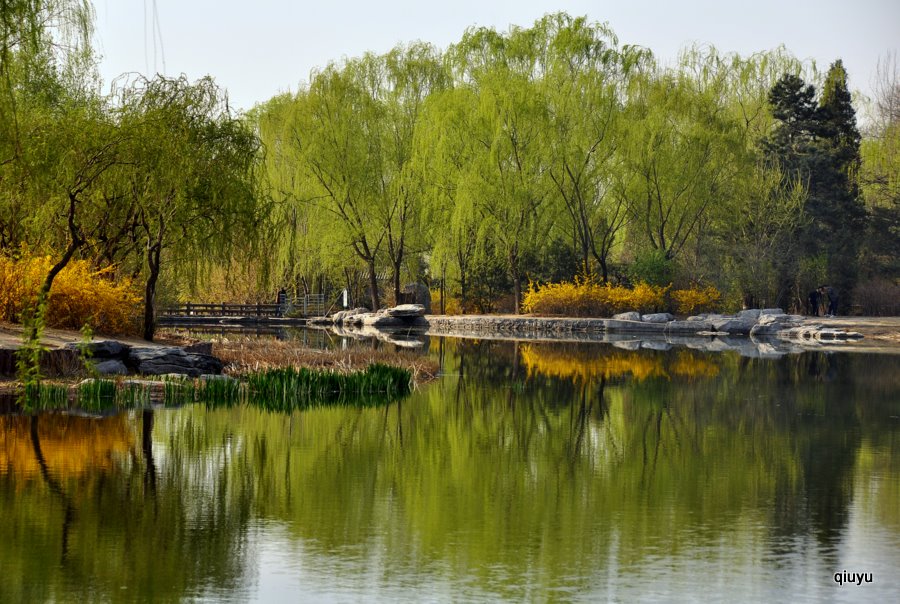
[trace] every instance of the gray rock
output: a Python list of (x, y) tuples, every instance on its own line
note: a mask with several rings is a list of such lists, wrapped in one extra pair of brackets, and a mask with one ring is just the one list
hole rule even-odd
[(755, 321), (760, 317), (761, 311), (760, 309), (746, 309), (741, 311), (737, 314), (737, 318), (742, 319), (751, 319)]
[(387, 315), (375, 314), (370, 313), (361, 317), (361, 322), (362, 326), (371, 327), (399, 327), (404, 325), (405, 323), (403, 319), (399, 317), (395, 317)]
[(216, 374), (221, 373), (223, 366), (222, 362), (213, 356), (200, 353), (189, 353), (178, 347), (162, 347), (152, 348), (136, 347), (131, 349), (128, 359), (129, 365), (133, 366), (139, 373), (147, 375), (159, 375), (173, 373), (196, 377), (202, 374)]
[(715, 331), (730, 334), (748, 335), (753, 327), (756, 325), (756, 320), (749, 318), (726, 318), (712, 320), (712, 325)]
[(385, 309), (385, 314), (386, 314), (392, 317), (401, 318), (413, 318), (423, 316), (425, 313), (425, 306), (418, 304), (403, 304), (391, 308)]
[(708, 315), (704, 314), (700, 314), (702, 315), (696, 315), (687, 317), (686, 321), (708, 321)]
[(695, 334), (702, 331), (710, 331), (714, 328), (710, 322), (698, 320), (693, 321), (689, 320), (684, 321), (671, 321), (665, 324), (665, 333), (691, 334)]
[(641, 321), (648, 323), (665, 323), (674, 320), (674, 316), (669, 313), (650, 313), (642, 316)]
[(114, 340), (98, 340), (100, 341), (80, 342), (73, 342), (67, 343), (64, 347), (65, 349), (79, 351), (83, 350), (90, 356), (94, 358), (112, 359), (125, 357), (130, 347), (124, 343)]
[(115, 359), (108, 359), (94, 364), (93, 369), (100, 375), (128, 375), (128, 370), (126, 366), (121, 360)]
[(778, 308), (769, 308), (760, 310), (760, 316), (771, 315), (783, 315), (786, 313), (782, 309)]
[(419, 282), (406, 284), (402, 291), (406, 300), (415, 304), (423, 306), (424, 314), (431, 314), (432, 310), (431, 293), (427, 286)]
[(339, 311), (332, 316), (333, 323), (337, 324), (350, 323), (354, 322), (353, 316), (354, 317), (365, 314), (369, 312), (366, 308), (358, 307), (357, 308)]
[(615, 320), (634, 321), (641, 321), (641, 313), (634, 311), (625, 312), (616, 314), (610, 317)]
[(753, 326), (748, 334), (753, 338), (764, 338), (776, 336), (783, 328), (780, 323), (775, 322), (770, 324), (758, 324)]

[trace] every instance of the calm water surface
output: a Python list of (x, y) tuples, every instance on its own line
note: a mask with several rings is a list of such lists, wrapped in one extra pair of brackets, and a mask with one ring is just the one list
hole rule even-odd
[[(495, 601), (898, 601), (900, 597), (900, 355), (807, 353), (766, 360), (688, 350), (624, 350), (604, 344), (548, 344), (432, 339), (427, 351), (442, 362), (443, 376), (401, 401), (375, 408), (330, 407), (280, 415), (249, 408), (209, 409), (199, 405), (177, 409), (138, 411), (102, 418), (56, 414), (0, 416), (0, 602), (79, 601)], [(838, 586), (834, 574), (865, 572), (871, 583)]]

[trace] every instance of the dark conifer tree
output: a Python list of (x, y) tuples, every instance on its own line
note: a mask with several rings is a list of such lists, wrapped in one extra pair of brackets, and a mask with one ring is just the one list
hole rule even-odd
[(839, 291), (842, 309), (846, 310), (857, 275), (859, 244), (865, 225), (865, 212), (859, 196), (856, 180), (860, 159), (860, 138), (847, 81), (847, 75), (840, 60), (836, 61), (829, 70), (819, 103), (815, 102), (815, 89), (797, 76), (787, 73), (770, 90), (769, 101), (774, 117), (780, 121), (769, 138), (763, 141), (763, 148), (768, 160), (778, 164), (787, 178), (803, 183), (808, 193), (805, 209), (808, 221), (796, 234), (800, 258), (786, 259), (781, 268), (783, 284), (780, 304), (789, 306), (802, 300), (805, 289), (817, 286), (802, 272), (803, 260), (824, 265), (825, 275), (820, 275)]
[(820, 140), (818, 146), (819, 160), (810, 189), (810, 211), (815, 233), (819, 240), (821, 251), (825, 254), (828, 278), (841, 292), (842, 306), (845, 311), (857, 279), (859, 250), (866, 223), (866, 213), (859, 194), (857, 176), (860, 164), (860, 134), (857, 128), (846, 72), (840, 59), (831, 65), (824, 84), (818, 110)]

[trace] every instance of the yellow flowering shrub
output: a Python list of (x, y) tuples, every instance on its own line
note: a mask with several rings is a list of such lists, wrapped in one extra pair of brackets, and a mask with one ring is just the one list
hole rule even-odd
[(715, 287), (709, 286), (702, 289), (698, 287), (693, 287), (689, 289), (673, 291), (671, 295), (677, 313), (684, 314), (693, 314), (699, 312), (708, 312), (716, 309), (721, 303), (722, 299), (722, 295)]
[[(461, 303), (459, 299), (448, 294), (445, 301), (445, 306), (444, 311), (446, 315), (458, 315), (463, 314), (463, 311)], [(431, 307), (434, 314), (440, 313), (441, 299), (440, 289), (430, 289), (431, 297)]]
[(714, 287), (671, 290), (671, 286), (662, 287), (639, 283), (632, 288), (597, 283), (576, 278), (574, 282), (553, 283), (537, 286), (532, 282), (523, 297), (522, 311), (526, 313), (552, 315), (604, 317), (627, 311), (635, 311), (644, 313), (668, 310), (680, 314), (713, 311), (722, 303), (722, 294)]
[(651, 312), (662, 310), (666, 305), (666, 296), (670, 287), (661, 287), (640, 283), (633, 288), (598, 284), (590, 280), (577, 279), (573, 282), (552, 283), (539, 286), (531, 283), (523, 298), (522, 310), (527, 313), (575, 316), (607, 316), (626, 311)]
[[(136, 316), (141, 299), (130, 279), (113, 281), (113, 267), (94, 271), (86, 260), (72, 260), (55, 278), (51, 289), (45, 316), (45, 324), (50, 327), (79, 329), (86, 324), (104, 333), (116, 334), (137, 332)], [(22, 313), (34, 301), (46, 275), (52, 266), (52, 259), (47, 256), (24, 256), (18, 261), (0, 254), (0, 320), (14, 322), (21, 320)]]

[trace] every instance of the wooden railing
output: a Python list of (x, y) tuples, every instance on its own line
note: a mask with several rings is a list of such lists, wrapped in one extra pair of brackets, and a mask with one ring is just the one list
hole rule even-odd
[(159, 312), (159, 316), (205, 316), (228, 317), (246, 316), (269, 317), (279, 316), (282, 312), (283, 306), (276, 304), (229, 304), (225, 303), (211, 304), (188, 303), (161, 308)]
[(321, 316), (328, 310), (325, 306), (325, 296), (321, 294), (317, 294), (304, 297), (294, 301), (283, 304), (242, 304), (220, 303), (188, 303), (161, 308), (158, 312), (158, 317), (181, 317), (185, 318), (196, 317), (282, 317), (287, 315), (298, 316)]

